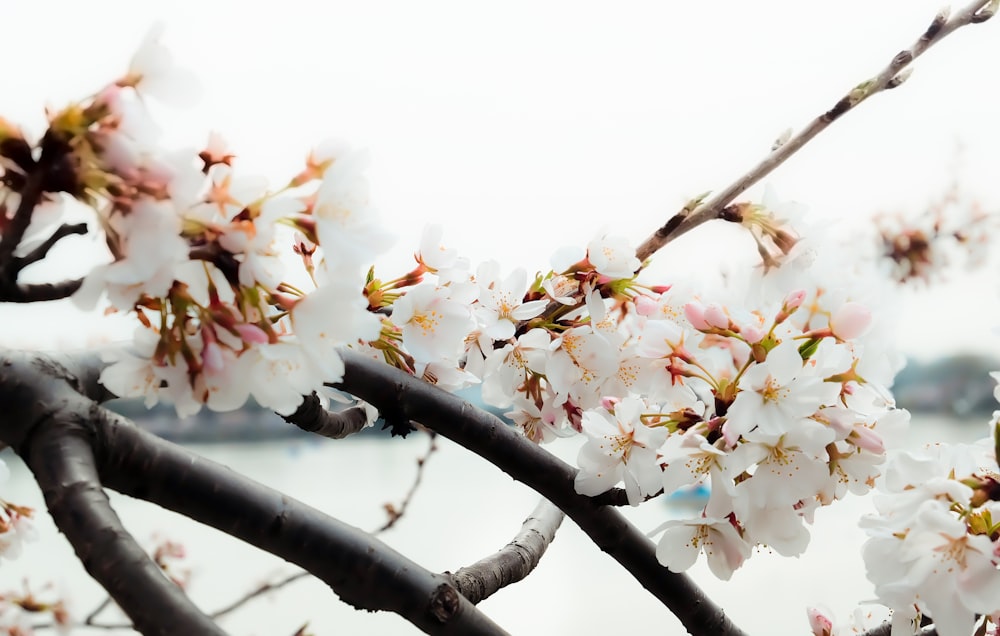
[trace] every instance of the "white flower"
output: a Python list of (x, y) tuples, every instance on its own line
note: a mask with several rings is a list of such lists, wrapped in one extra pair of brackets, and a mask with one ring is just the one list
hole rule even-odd
[(119, 85), (133, 87), (142, 94), (147, 94), (169, 104), (177, 106), (189, 106), (194, 104), (199, 96), (199, 86), (193, 73), (175, 66), (170, 50), (159, 42), (164, 30), (163, 23), (157, 23), (149, 30), (140, 46), (133, 55), (126, 76), (118, 81)]
[(656, 551), (657, 560), (673, 572), (684, 572), (694, 564), (699, 554), (704, 550), (710, 570), (720, 579), (729, 580), (735, 570), (739, 568), (750, 555), (751, 547), (740, 536), (728, 519), (722, 518), (702, 517), (697, 519), (668, 521), (649, 534), (654, 535), (663, 530)]
[(477, 281), (480, 285), (479, 304), (475, 313), (485, 334), (494, 340), (507, 340), (514, 335), (517, 322), (533, 318), (542, 313), (547, 305), (547, 301), (541, 300), (522, 302), (528, 286), (526, 270), (520, 268), (516, 269), (502, 282), (499, 278), (499, 264), (493, 261), (481, 264), (477, 274)]
[(385, 250), (391, 242), (390, 235), (378, 225), (374, 210), (370, 207), (368, 183), (363, 173), (368, 161), (366, 153), (354, 151), (344, 151), (326, 170), (316, 195), (313, 213), (316, 219), (319, 243), (323, 249), (324, 265), (331, 274), (340, 270), (351, 271), (371, 263), (375, 256)]
[(583, 415), (583, 432), (590, 438), (581, 449), (578, 458), (580, 469), (575, 480), (575, 488), (578, 493), (589, 496), (599, 495), (624, 480), (629, 502), (633, 507), (642, 502), (644, 497), (656, 493), (661, 487), (661, 472), (657, 459), (657, 450), (665, 440), (668, 432), (664, 427), (649, 428), (642, 423), (640, 417), (645, 407), (643, 401), (633, 398), (628, 398), (615, 405), (615, 411), (612, 416), (605, 411), (586, 411)]
[(587, 255), (589, 260), (599, 274), (612, 279), (632, 279), (641, 264), (635, 254), (635, 250), (624, 237), (604, 235), (591, 241), (587, 248)]
[(812, 366), (804, 365), (795, 341), (787, 340), (769, 352), (764, 362), (753, 366), (744, 373), (739, 384), (741, 390), (726, 413), (727, 421), (723, 428), (727, 443), (734, 444), (738, 437), (756, 429), (763, 435), (779, 436), (815, 412), (821, 407), (832, 403), (839, 394), (839, 384), (832, 382), (824, 382), (822, 378), (812, 373)]
[(381, 328), (381, 322), (378, 317), (367, 311), (367, 302), (357, 288), (348, 283), (336, 281), (320, 287), (297, 302), (291, 311), (291, 321), (295, 336), (302, 345), (303, 350), (321, 373), (318, 383), (339, 381), (343, 377), (344, 365), (335, 347), (362, 341), (372, 341), (378, 338)]
[(467, 305), (450, 299), (448, 289), (424, 283), (413, 288), (393, 304), (392, 322), (401, 327), (405, 348), (420, 362), (429, 362), (443, 360), (457, 360), (463, 350), (464, 339), (473, 325), (470, 311)]

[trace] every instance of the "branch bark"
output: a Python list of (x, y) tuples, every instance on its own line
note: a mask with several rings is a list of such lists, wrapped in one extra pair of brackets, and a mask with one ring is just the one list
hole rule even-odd
[(501, 589), (526, 578), (537, 566), (564, 518), (564, 512), (543, 498), (523, 524), (521, 529), (511, 542), (495, 554), (480, 560), (449, 575), (457, 590), (473, 603), (477, 604)]
[(513, 431), (500, 420), (457, 397), (385, 364), (349, 350), (340, 350), (346, 367), (344, 380), (336, 386), (378, 407), (387, 421), (413, 420), (449, 438), (486, 459), (517, 480), (531, 487), (570, 516), (599, 547), (613, 557), (640, 583), (676, 615), (691, 633), (733, 636), (744, 634), (707, 595), (685, 575), (671, 572), (657, 562), (654, 544), (617, 511), (576, 493), (573, 484), (576, 470)]
[(431, 573), (362, 530), (353, 527), (226, 468), (124, 423), (121, 417), (103, 410), (93, 423), (97, 437), (98, 463), (104, 483), (120, 492), (153, 502), (213, 527), (296, 564), (327, 583), (346, 602), (361, 610), (392, 610), (430, 634), (502, 634), (506, 633), (457, 592), (445, 576)]
[(61, 417), (41, 423), (21, 448), (22, 455), (38, 481), (48, 509), (60, 531), (66, 536), (89, 574), (104, 588), (129, 617), (138, 631), (149, 636), (185, 636), (191, 634), (225, 634), (213, 621), (202, 613), (179, 587), (167, 578), (123, 526), (110, 505), (99, 479), (86, 429), (73, 418), (80, 413), (70, 407), (61, 412)]
[(976, 0), (949, 18), (947, 13), (941, 13), (911, 47), (899, 52), (875, 77), (852, 88), (831, 108), (817, 117), (803, 130), (775, 149), (756, 166), (691, 212), (685, 208), (652, 234), (637, 248), (636, 256), (642, 263), (668, 243), (707, 221), (718, 218), (723, 209), (737, 197), (774, 170), (835, 121), (873, 95), (898, 86), (906, 79), (900, 73), (929, 48), (961, 27), (984, 22), (993, 16), (992, 0)]
[(304, 397), (303, 401), (299, 407), (293, 414), (286, 416), (280, 416), (287, 422), (293, 424), (305, 431), (333, 439), (343, 439), (364, 429), (368, 421), (364, 407), (359, 406), (351, 407), (341, 411), (331, 411), (323, 408), (318, 396), (314, 393)]

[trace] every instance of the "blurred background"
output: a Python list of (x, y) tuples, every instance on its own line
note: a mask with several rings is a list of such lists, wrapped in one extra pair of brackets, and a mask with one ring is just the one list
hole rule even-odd
[[(202, 86), (202, 101), (186, 111), (153, 106), (168, 146), (201, 148), (213, 129), (229, 139), (240, 172), (267, 175), (276, 186), (297, 171), (312, 145), (331, 136), (371, 150), (371, 196), (398, 241), (377, 266), (386, 276), (408, 270), (424, 224), (443, 223), (446, 240), (476, 262), (494, 257), (508, 269), (548, 270), (548, 256), (562, 245), (583, 244), (604, 229), (639, 242), (694, 196), (726, 186), (762, 158), (785, 128), (799, 129), (919, 37), (940, 7), (940, 0), (845, 0), (824, 6), (792, 0), (610, 4), (509, 2), (491, 6), (459, 2), (277, 3), (197, 2), (137, 3), (41, 1), (3, 5), (4, 99), (0, 115), (38, 133), (44, 130), (44, 105), (58, 107), (92, 93), (126, 70), (130, 56), (152, 24), (161, 20), (178, 63), (193, 69)], [(957, 211), (1000, 212), (997, 99), (1000, 94), (1000, 23), (963, 28), (917, 61), (909, 81), (852, 111), (765, 180), (781, 197), (807, 204), (814, 231), (843, 239), (844, 250), (876, 241), (875, 214), (917, 218), (953, 189), (960, 193)], [(987, 371), (996, 369), (998, 298), (995, 261), (968, 270), (958, 258), (929, 284), (909, 285), (884, 309), (898, 316), (897, 344), (912, 362), (896, 384), (899, 401), (919, 411), (913, 441), (949, 436), (966, 439), (982, 435), (994, 403)], [(241, 440), (221, 421), (175, 424), (154, 414), (147, 421), (163, 430), (208, 432), (224, 441), (198, 450), (366, 529), (384, 522), (383, 501), (399, 501), (411, 482), (426, 439), (274, 440), (274, 418), (252, 412), (236, 417), (234, 426), (267, 420), (257, 441)], [(531, 493), (461, 449), (442, 442), (409, 514), (383, 538), (432, 570), (456, 569), (505, 545), (535, 504)], [(842, 618), (872, 593), (864, 580), (855, 521), (866, 503), (856, 500), (821, 512), (810, 553), (795, 562), (759, 554), (726, 585), (699, 568), (693, 572), (751, 633), (805, 633), (805, 604), (826, 603)], [(485, 602), (483, 608), (514, 633), (587, 633), (630, 626), (681, 629), (656, 602), (567, 522), (549, 554), (529, 580)], [(119, 510), (141, 540), (158, 533), (188, 545), (194, 597), (212, 609), (288, 567), (156, 508), (118, 497)], [(316, 633), (410, 633), (408, 625), (393, 617), (358, 615), (316, 586), (260, 602), (223, 625), (234, 634), (290, 634), (307, 619)], [(35, 306), (0, 306), (0, 345), (31, 348), (76, 348), (129, 338), (129, 324), (77, 312), (68, 301)], [(706, 226), (670, 245), (653, 263), (666, 280), (712, 282), (720, 270), (751, 265), (756, 254), (750, 238)], [(0, 563), (0, 593), (26, 575), (68, 591), (78, 612), (87, 613), (101, 598), (45, 517), (42, 538), (20, 561)], [(94, 237), (67, 238), (48, 259), (25, 272), (39, 281), (78, 275), (105, 256)], [(3, 496), (20, 503), (39, 505), (29, 474), (11, 459), (15, 474)], [(640, 527), (653, 528), (668, 510), (647, 506), (634, 512)], [(576, 449), (569, 445), (555, 451), (572, 461)], [(746, 196), (760, 200), (762, 185)]]

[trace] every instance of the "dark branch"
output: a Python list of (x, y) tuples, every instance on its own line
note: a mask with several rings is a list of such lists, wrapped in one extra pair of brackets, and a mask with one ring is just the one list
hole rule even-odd
[(496, 553), (473, 564), (462, 568), (450, 575), (453, 583), (460, 593), (476, 605), (502, 588), (522, 580), (535, 569), (553, 538), (564, 517), (565, 513), (543, 498), (523, 524), (520, 531), (509, 544)]
[(14, 253), (23, 238), (25, 232), (29, 226), (32, 215), (35, 208), (41, 200), (45, 175), (43, 170), (39, 169), (28, 176), (19, 192), (20, 200), (14, 215), (6, 225), (0, 238), (0, 278), (14, 280), (10, 267), (14, 258)]
[(26, 255), (22, 257), (15, 257), (12, 261), (12, 274), (15, 275), (29, 265), (44, 259), (55, 244), (63, 238), (73, 235), (84, 235), (88, 232), (88, 227), (86, 223), (77, 223), (75, 224), (62, 224), (55, 230), (51, 236)]
[(303, 402), (293, 414), (282, 417), (285, 421), (295, 425), (304, 430), (325, 437), (333, 439), (342, 439), (360, 431), (367, 426), (367, 416), (363, 407), (353, 407), (340, 411), (331, 411), (323, 408), (318, 396), (314, 393), (304, 397)]
[(573, 486), (576, 470), (511, 430), (502, 421), (459, 398), (387, 365), (349, 350), (340, 350), (346, 366), (344, 379), (338, 387), (374, 405), (388, 418), (408, 418), (440, 433), (483, 457), (516, 479), (528, 485), (569, 515), (599, 547), (610, 555), (677, 616), (690, 632), (695, 634), (740, 635), (744, 634), (708, 596), (685, 575), (671, 572), (657, 562), (654, 544), (615, 509), (597, 504), (591, 499), (576, 493)]
[(62, 281), (58, 283), (43, 283), (21, 284), (14, 283), (4, 280), (0, 280), (0, 302), (26, 303), (45, 302), (67, 298), (71, 296), (79, 289), (83, 282), (83, 278)]
[(343, 600), (358, 609), (394, 611), (430, 634), (501, 634), (506, 633), (460, 595), (443, 575), (433, 574), (366, 533), (217, 464), (124, 423), (121, 417), (103, 410), (93, 421), (98, 438), (98, 462), (104, 483), (124, 494), (145, 499), (218, 529), (298, 565), (330, 585)]
[(77, 403), (60, 412), (61, 416), (38, 425), (21, 450), (43, 493), (47, 507), (56, 524), (69, 540), (88, 573), (104, 587), (141, 633), (148, 635), (224, 634), (209, 617), (203, 615), (178, 586), (168, 579), (125, 529), (112, 509), (99, 481), (88, 434), (79, 421), (86, 414), (80, 397)]

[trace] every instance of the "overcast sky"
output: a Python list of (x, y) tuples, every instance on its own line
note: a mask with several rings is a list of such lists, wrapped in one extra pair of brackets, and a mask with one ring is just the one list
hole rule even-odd
[[(551, 251), (564, 244), (584, 244), (602, 227), (640, 241), (695, 194), (723, 187), (761, 158), (784, 128), (802, 126), (918, 37), (941, 5), (940, 0), (701, 2), (570, 3), (202, 2), (140, 3), (35, 1), (4, 5), (5, 88), (1, 116), (41, 129), (44, 104), (59, 106), (90, 93), (121, 73), (146, 30), (156, 19), (166, 22), (166, 41), (203, 84), (203, 99), (185, 112), (164, 111), (163, 124), (169, 144), (198, 146), (214, 128), (228, 136), (243, 169), (283, 183), (315, 142), (333, 136), (370, 150), (372, 195), (384, 221), (399, 236), (393, 255), (379, 264), (388, 275), (407, 265), (424, 223), (443, 222), (447, 239), (477, 261), (496, 257), (507, 267), (547, 268)], [(885, 211), (917, 212), (947, 187), (961, 145), (961, 186), (974, 197), (996, 210), (1000, 133), (995, 110), (1000, 88), (1000, 21), (962, 29), (918, 61), (909, 82), (853, 111), (766, 180), (782, 197), (803, 202), (818, 215), (835, 217), (838, 231)], [(920, 356), (979, 346), (981, 336), (999, 322), (995, 268), (977, 278), (958, 271), (950, 284), (909, 303), (899, 332), (903, 348)], [(0, 308), (0, 342), (23, 346), (82, 345), (101, 324), (53, 303), (45, 307)], [(694, 232), (658, 258), (683, 276), (692, 267), (708, 268), (729, 253), (710, 232)], [(68, 248), (39, 275), (77, 276), (81, 250)], [(996, 337), (989, 336), (989, 346), (1000, 352)]]

